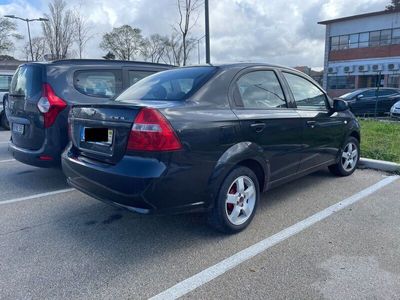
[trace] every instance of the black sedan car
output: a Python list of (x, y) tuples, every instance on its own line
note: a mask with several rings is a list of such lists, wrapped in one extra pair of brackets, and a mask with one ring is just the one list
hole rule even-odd
[(400, 100), (400, 90), (393, 88), (367, 88), (365, 89), (359, 89), (350, 93), (341, 96), (340, 98), (348, 102), (351, 110), (355, 115), (371, 115), (375, 114), (375, 109), (377, 114), (382, 115), (390, 112), (391, 107), (398, 101)]
[(358, 164), (360, 138), (359, 125), (345, 102), (337, 99), (333, 102), (312, 79), (293, 69), (269, 65), (253, 64), (233, 64), (231, 65), (187, 67), (162, 72), (148, 77), (132, 86), (111, 103), (95, 105), (77, 105), (71, 110), (69, 118), (71, 142), (64, 152), (62, 158), (62, 165), (70, 185), (100, 200), (141, 213), (155, 213), (208, 212), (209, 222), (222, 232), (238, 232), (250, 223), (254, 215), (262, 192), (289, 181), (327, 167), (336, 175), (345, 176), (352, 174)]

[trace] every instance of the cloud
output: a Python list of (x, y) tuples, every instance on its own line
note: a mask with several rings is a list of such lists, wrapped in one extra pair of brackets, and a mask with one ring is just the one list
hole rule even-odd
[[(372, 11), (383, 10), (389, 0), (293, 0), (289, 1), (273, 0), (266, 1), (248, 0), (210, 0), (210, 20), (212, 61), (220, 63), (226, 62), (249, 61), (268, 62), (290, 66), (303, 65), (318, 67), (323, 66), (323, 59), (325, 30), (324, 26), (316, 24), (318, 21)], [(117, 1), (107, 0), (70, 0), (67, 4), (71, 7), (80, 7), (90, 24), (94, 38), (88, 43), (85, 53), (87, 57), (98, 58), (105, 54), (98, 46), (102, 35), (114, 27), (126, 24), (143, 29), (143, 35), (149, 35), (153, 33), (169, 34), (173, 25), (179, 20), (175, 0), (121, 0)], [(24, 12), (24, 16), (37, 17), (46, 12), (49, 0), (12, 0), (0, 6), (0, 14), (14, 14), (18, 15)], [(199, 21), (193, 32), (193, 37), (199, 38), (204, 35), (203, 11), (199, 11)], [(41, 34), (40, 24), (32, 24), (32, 35), (36, 36)], [(26, 25), (19, 21), (19, 30), (26, 36)], [(197, 63), (197, 47), (192, 54), (191, 62)], [(201, 56), (204, 56), (204, 40), (201, 40)], [(21, 57), (21, 53), (15, 51), (14, 55)]]

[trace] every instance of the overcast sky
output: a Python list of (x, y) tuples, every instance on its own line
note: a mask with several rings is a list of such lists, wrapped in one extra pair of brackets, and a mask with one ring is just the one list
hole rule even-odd
[[(316, 24), (318, 21), (384, 9), (390, 0), (245, 0), (209, 0), (210, 8), (211, 52), (212, 62), (218, 63), (243, 61), (275, 63), (290, 66), (307, 65), (313, 67), (323, 67), (324, 33), (324, 26)], [(69, 7), (81, 7), (81, 12), (87, 17), (94, 37), (88, 44), (84, 53), (85, 57), (92, 58), (98, 58), (106, 53), (98, 47), (102, 35), (116, 27), (126, 24), (142, 29), (144, 36), (155, 33), (166, 34), (171, 33), (171, 26), (177, 22), (177, 13), (176, 0), (67, 0)], [(13, 14), (23, 17), (36, 18), (41, 16), (48, 11), (49, 0), (0, 0), (0, 15)], [(193, 32), (193, 37), (200, 38), (204, 35), (203, 11), (202, 10), (198, 22)], [(31, 27), (32, 37), (41, 35), (41, 28), (39, 23), (32, 23)], [(20, 32), (27, 38), (26, 23), (18, 22)], [(197, 48), (192, 52), (191, 63), (197, 63)], [(12, 55), (23, 59), (22, 52), (17, 49)], [(204, 62), (204, 44), (202, 39), (201, 52), (202, 62)]]

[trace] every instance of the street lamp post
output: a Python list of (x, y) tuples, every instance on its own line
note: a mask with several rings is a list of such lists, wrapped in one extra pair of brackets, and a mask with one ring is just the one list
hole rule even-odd
[(210, 44), (209, 25), (209, 1), (207, 0), (205, 0), (205, 36), (206, 54), (206, 63), (209, 64), (210, 64)]
[(30, 31), (30, 27), (29, 23), (35, 21), (41, 21), (43, 22), (50, 21), (46, 18), (41, 18), (31, 19), (18, 17), (14, 15), (5, 15), (4, 17), (15, 19), (18, 19), (26, 22), (28, 31), (28, 35), (30, 47), (31, 57), (32, 61), (34, 60), (33, 53), (31, 37)]

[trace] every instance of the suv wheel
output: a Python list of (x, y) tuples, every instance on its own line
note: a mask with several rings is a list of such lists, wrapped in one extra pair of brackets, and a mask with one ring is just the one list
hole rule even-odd
[(360, 156), (360, 150), (359, 141), (353, 137), (349, 137), (346, 141), (342, 150), (341, 150), (339, 162), (335, 165), (329, 166), (329, 170), (334, 174), (338, 176), (348, 176), (352, 174), (355, 170), (358, 164)]
[(231, 171), (222, 184), (214, 207), (209, 216), (209, 223), (217, 229), (225, 233), (236, 233), (246, 228), (253, 218), (255, 213), (260, 195), (259, 183), (255, 174), (249, 168), (243, 167), (238, 167)]

